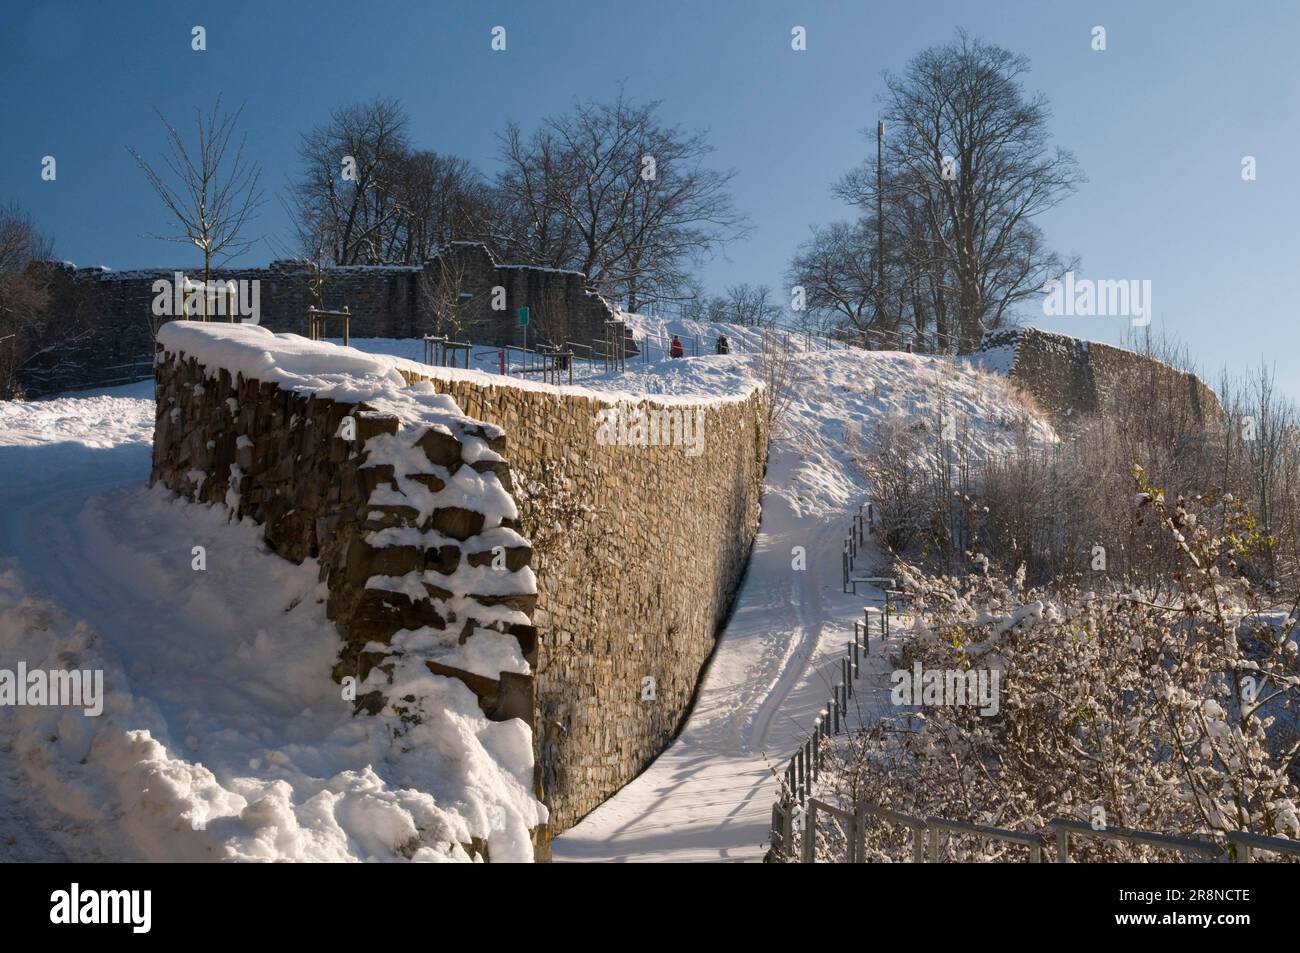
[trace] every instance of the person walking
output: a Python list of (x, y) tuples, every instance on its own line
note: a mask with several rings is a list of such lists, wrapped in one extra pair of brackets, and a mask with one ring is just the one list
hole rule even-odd
[(670, 356), (674, 359), (682, 358), (684, 353), (682, 343), (678, 335), (673, 334), (670, 347)]
[(716, 344), (716, 353), (720, 355), (730, 354), (729, 341), (725, 335), (719, 335)]

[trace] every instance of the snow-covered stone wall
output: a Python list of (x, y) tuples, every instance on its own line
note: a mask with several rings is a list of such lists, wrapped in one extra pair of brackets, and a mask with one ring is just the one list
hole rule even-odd
[[(750, 389), (725, 398), (644, 398), (517, 381), (357, 352), (249, 326), (175, 322), (161, 331), (153, 478), (199, 500), (222, 501), (263, 524), (268, 544), (288, 559), (318, 558), (330, 579), (330, 615), (342, 624), (347, 642), (336, 673), (361, 679), (360, 703), (372, 706), (394, 696), (380, 682), (395, 653), (420, 659), (428, 671), (456, 677), (473, 689), (490, 718), (518, 716), (532, 723), (539, 792), (549, 811), (550, 831), (563, 831), (632, 779), (666, 746), (680, 726), (740, 582), (758, 525), (767, 439), (762, 391)], [(341, 435), (347, 417), (356, 427), (353, 441)]]
[[(420, 758), (418, 739), (436, 722), (465, 716), (438, 708), (448, 698), (444, 679), (456, 679), (472, 692), (487, 720), (533, 722), (533, 677), (537, 640), (530, 618), (537, 590), (528, 541), (520, 534), (501, 429), (463, 416), (450, 398), (347, 356), (348, 351), (291, 337), (279, 338), (258, 327), (185, 323), (164, 326), (159, 336), (152, 480), (197, 501), (223, 504), (236, 516), (261, 524), (267, 546), (292, 561), (317, 558), (328, 592), (327, 615), (339, 625), (344, 640), (334, 674), (358, 712), (385, 718), (411, 758)], [(537, 778), (529, 743), (498, 764), (511, 799), (536, 795)], [(497, 841), (514, 847), (530, 841), (545, 854), (544, 810), (534, 799), (535, 811), (517, 810), (511, 835)], [(493, 816), (479, 778), (466, 792), (482, 816)], [(478, 835), (462, 846), (470, 855), (489, 856), (492, 838)], [(294, 363), (319, 375), (308, 381), (292, 370)]]
[[(535, 727), (544, 796), (556, 832), (567, 829), (642, 771), (678, 731), (741, 580), (758, 524), (767, 442), (763, 394), (752, 390), (729, 399), (619, 398), (574, 388), (518, 387), (488, 375), (463, 372), (430, 377), (434, 388), (451, 395), (466, 412), (506, 430), (522, 531), (532, 542), (540, 589), (533, 619), (539, 634)], [(634, 431), (638, 409), (644, 422), (683, 420), (698, 443), (691, 446), (638, 441)]]
[(1123, 348), (1029, 328), (1015, 328), (988, 336), (982, 352), (974, 356), (975, 362), (1005, 375), (1030, 395), (1058, 426), (1066, 426), (1092, 414), (1104, 411), (1109, 402), (1139, 391), (1153, 406), (1180, 406), (1203, 422), (1223, 414), (1217, 395), (1197, 376)]

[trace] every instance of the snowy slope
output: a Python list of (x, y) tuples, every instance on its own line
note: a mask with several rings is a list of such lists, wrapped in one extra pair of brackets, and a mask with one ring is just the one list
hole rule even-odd
[[(472, 698), (449, 689), (446, 705), (457, 734), (451, 756), (415, 765), (386, 757), (387, 750), (339, 700), (327, 671), (339, 644), (323, 613), (314, 565), (293, 566), (264, 551), (256, 527), (228, 523), (221, 508), (201, 508), (146, 488), (153, 421), (152, 384), (146, 383), (29, 404), (0, 403), (0, 667), (37, 656), (104, 668), (113, 694), (98, 722), (50, 709), (0, 712), (0, 858), (236, 858), (261, 859), (444, 859), (455, 850), (394, 851), (418, 825), (458, 830), (462, 791), (484, 772), (465, 751), (512, 759), (520, 739), (478, 736)], [(826, 700), (840, 653), (865, 600), (840, 594), (840, 548), (850, 513), (868, 492), (844, 449), (855, 430), (868, 444), (875, 426), (893, 416), (933, 421), (942, 409), (967, 414), (977, 454), (1010, 447), (1018, 408), (999, 379), (946, 361), (897, 353), (848, 351), (802, 353), (785, 428), (772, 441), (760, 533), (740, 595), (683, 734), (644, 774), (554, 844), (557, 860), (746, 860), (761, 857), (778, 770)], [(725, 399), (747, 392), (760, 375), (762, 357), (754, 352), (634, 364), (623, 374), (584, 378), (584, 386), (603, 393)], [(419, 360), (422, 343), (386, 341), (359, 349)], [(196, 573), (189, 565), (194, 545), (203, 545), (222, 572)], [(640, 331), (659, 337), (671, 328), (640, 317)], [(806, 550), (808, 571), (791, 569), (794, 547)], [(1049, 427), (1034, 423), (1040, 439), (1053, 439)]]
[[(0, 668), (102, 670), (107, 697), (102, 716), (56, 707), (6, 707), (0, 711), (0, 857), (150, 860), (465, 860), (461, 845), (482, 836), (497, 860), (532, 857), (527, 830), (541, 820), (542, 809), (531, 796), (532, 740), (523, 722), (488, 722), (470, 690), (457, 680), (425, 676), (437, 716), (411, 728), (402, 742), (419, 757), (398, 752), (382, 719), (356, 717), (329, 675), (341, 643), (323, 608), (325, 595), (314, 560), (296, 566), (267, 551), (258, 525), (231, 522), (224, 506), (195, 506), (160, 488), (146, 489), (154, 406), (137, 385), (106, 394), (0, 406)], [(336, 389), (361, 385), (363, 376), (327, 382)], [(203, 546), (207, 566), (196, 570), (192, 553)]]
[[(870, 492), (845, 452), (847, 438), (855, 430), (869, 447), (874, 429), (891, 417), (937, 425), (941, 412), (954, 414), (968, 434), (976, 457), (1011, 449), (1016, 436), (1012, 423), (1025, 414), (1001, 378), (945, 360), (896, 352), (848, 351), (801, 354), (784, 426), (771, 442), (760, 530), (736, 606), (703, 679), (695, 707), (680, 737), (638, 778), (554, 842), (558, 861), (738, 861), (762, 859), (777, 787), (775, 779), (829, 697), (852, 626), (874, 594), (860, 586), (858, 596), (845, 596), (841, 588), (841, 549), (851, 515)], [(756, 356), (713, 356), (634, 368), (618, 384), (629, 389), (703, 393), (735, 387), (737, 378), (755, 375), (762, 364)], [(864, 665), (865, 690), (855, 702), (857, 719), (875, 721), (887, 696), (888, 668), (877, 654)], [(1046, 422), (1032, 417), (1027, 421), (1034, 440), (1053, 441), (1056, 436)], [(807, 552), (807, 571), (792, 569), (795, 546)]]
[[(760, 531), (737, 604), (703, 680), (695, 707), (680, 737), (645, 772), (552, 845), (556, 861), (691, 861), (758, 860), (763, 854), (776, 787), (774, 778), (828, 699), (852, 625), (874, 594), (859, 586), (859, 596), (842, 595), (840, 553), (851, 515), (870, 492), (846, 450), (852, 438), (869, 448), (879, 426), (894, 420), (940, 427), (943, 414), (951, 414), (976, 459), (1013, 448), (1021, 423), (1034, 441), (1055, 441), (1053, 428), (1021, 405), (1002, 376), (962, 362), (899, 352), (797, 351), (792, 395), (783, 426), (771, 442)], [(742, 393), (763, 376), (762, 339), (754, 330), (626, 315), (637, 339), (663, 343), (674, 333), (711, 341), (720, 329), (739, 345), (734, 354), (670, 360), (653, 348), (621, 373), (583, 376), (582, 387), (595, 391), (700, 398)], [(872, 694), (869, 684), (858, 701), (860, 719), (874, 720), (888, 691)], [(410, 357), (414, 352), (409, 342), (376, 340), (364, 342), (364, 349)], [(863, 669), (878, 689), (888, 689), (888, 672), (877, 655)], [(808, 570), (792, 570), (793, 548), (804, 547)]]

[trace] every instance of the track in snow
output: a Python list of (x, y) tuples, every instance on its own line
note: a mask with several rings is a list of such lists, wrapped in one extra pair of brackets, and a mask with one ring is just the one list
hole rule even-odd
[[(874, 598), (860, 585), (857, 597), (841, 593), (840, 554), (850, 515), (833, 520), (794, 518), (779, 499), (765, 497), (763, 522), (735, 608), (703, 677), (697, 701), (680, 736), (643, 773), (552, 844), (555, 861), (659, 861), (690, 862), (758, 861), (764, 855), (777, 788), (776, 775), (805, 736), (831, 693), (854, 621)], [(868, 660), (858, 686), (885, 685), (879, 654)], [(792, 570), (792, 546), (807, 548), (807, 571)]]

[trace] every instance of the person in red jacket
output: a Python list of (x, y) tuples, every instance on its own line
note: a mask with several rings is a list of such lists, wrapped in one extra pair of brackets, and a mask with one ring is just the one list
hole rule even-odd
[(671, 341), (670, 354), (671, 358), (675, 359), (683, 357), (683, 345), (678, 336), (674, 334)]

